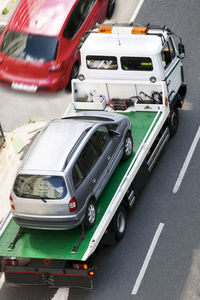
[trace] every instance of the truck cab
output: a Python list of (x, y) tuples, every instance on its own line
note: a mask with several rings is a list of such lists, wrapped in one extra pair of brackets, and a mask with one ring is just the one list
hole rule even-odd
[[(180, 37), (174, 34), (170, 29), (165, 26), (162, 27), (147, 25), (143, 27), (135, 26), (132, 24), (107, 24), (109, 25), (100, 26), (91, 32), (81, 47), (81, 65), (79, 78), (93, 79), (121, 80), (124, 81), (130, 80), (150, 82), (155, 83), (158, 81), (162, 81), (166, 82), (169, 102), (173, 102), (175, 96), (178, 100), (177, 106), (181, 108), (186, 92), (186, 85), (184, 81), (183, 65), (181, 60), (184, 58), (184, 46)], [(176, 45), (178, 39), (178, 48)]]

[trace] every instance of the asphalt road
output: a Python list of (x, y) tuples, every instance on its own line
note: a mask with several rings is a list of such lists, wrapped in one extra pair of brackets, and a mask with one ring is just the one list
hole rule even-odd
[[(200, 299), (200, 220), (199, 216), (200, 210), (200, 180), (199, 165), (200, 142), (198, 142), (185, 175), (178, 191), (173, 193), (174, 187), (189, 150), (200, 125), (200, 110), (198, 89), (200, 85), (199, 65), (198, 61), (200, 44), (200, 36), (198, 31), (200, 27), (200, 13), (199, 0), (186, 1), (182, 0), (158, 0), (145, 0), (143, 5), (137, 17), (136, 22), (141, 23), (164, 24), (168, 26), (183, 38), (186, 50), (186, 56), (184, 62), (185, 76), (188, 86), (188, 91), (184, 106), (180, 114), (180, 125), (177, 134), (169, 141), (152, 174), (149, 181), (128, 217), (128, 225), (126, 235), (123, 240), (114, 247), (102, 247), (96, 254), (97, 271), (94, 281), (94, 287), (92, 291), (70, 288), (68, 300), (100, 300), (104, 299), (115, 300), (195, 300)], [(61, 114), (63, 106), (67, 103), (67, 94), (63, 92), (53, 96), (41, 96), (29, 95), (27, 99), (22, 99), (24, 95), (1, 88), (0, 93), (3, 89), (4, 100), (1, 99), (5, 106), (15, 100), (17, 102), (16, 109), (10, 112), (11, 121), (7, 124), (7, 120), (4, 115), (3, 123), (8, 131), (20, 121), (27, 122), (27, 115), (19, 110), (24, 106), (26, 110), (34, 108), (35, 113), (29, 116), (33, 119), (38, 116), (38, 106), (45, 116), (50, 117), (50, 112), (53, 108), (52, 114)], [(8, 287), (4, 284), (0, 292), (0, 299), (5, 300), (18, 299), (22, 300), (37, 299), (52, 299), (56, 292), (45, 288), (35, 287), (31, 288), (17, 287)], [(156, 232), (161, 223), (163, 227), (136, 295), (131, 294), (136, 282)], [(19, 111), (18, 121), (12, 122), (12, 115), (15, 111)], [(68, 289), (62, 291), (63, 299), (67, 299)], [(120, 14), (119, 6), (115, 14)], [(123, 15), (128, 16), (130, 9)], [(2, 110), (0, 110), (0, 120), (2, 117)], [(29, 105), (24, 102), (30, 99)]]

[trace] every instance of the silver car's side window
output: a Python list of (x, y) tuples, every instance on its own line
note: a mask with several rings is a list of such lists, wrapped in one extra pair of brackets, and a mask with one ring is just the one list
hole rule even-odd
[(73, 169), (72, 176), (75, 188), (79, 188), (78, 187), (82, 182), (84, 180), (84, 176), (78, 164), (79, 163), (76, 163)]
[(108, 129), (104, 126), (100, 126), (94, 133), (83, 149), (74, 167), (72, 172), (72, 176), (75, 188), (78, 188), (79, 186), (83, 181), (89, 173), (91, 169), (92, 169), (104, 150), (111, 139)]
[(100, 126), (93, 135), (90, 140), (92, 144), (96, 150), (99, 154), (103, 154), (102, 153), (111, 139), (111, 135), (110, 137), (109, 132), (106, 126)]
[(79, 186), (95, 164), (99, 157), (99, 156), (96, 150), (90, 142), (90, 140), (85, 146), (82, 151), (74, 167), (72, 172), (72, 176), (75, 188), (79, 188), (77, 187)]

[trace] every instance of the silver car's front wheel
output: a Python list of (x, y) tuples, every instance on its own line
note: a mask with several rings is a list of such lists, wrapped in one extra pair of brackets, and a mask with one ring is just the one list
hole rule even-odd
[(86, 229), (90, 229), (94, 224), (96, 220), (96, 209), (94, 201), (91, 199), (88, 204), (86, 211), (84, 222), (84, 224)]
[(124, 140), (124, 152), (122, 158), (123, 160), (127, 160), (131, 155), (133, 150), (133, 141), (132, 136), (130, 132), (127, 132), (127, 133)]

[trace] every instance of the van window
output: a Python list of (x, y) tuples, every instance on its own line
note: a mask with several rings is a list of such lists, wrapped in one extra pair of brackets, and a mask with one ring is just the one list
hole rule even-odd
[(99, 154), (102, 154), (104, 150), (110, 141), (111, 139), (111, 137), (108, 130), (105, 126), (100, 126), (95, 132), (91, 138), (90, 141), (95, 148)]
[(93, 7), (96, 1), (97, 0), (79, 0), (75, 6), (69, 18), (63, 33), (64, 36), (69, 39), (72, 39), (77, 32), (80, 28), (86, 19)]
[(49, 61), (55, 60), (57, 53), (58, 39), (54, 37), (43, 36), (37, 35), (27, 34), (20, 32), (12, 31), (8, 30), (5, 34), (2, 41), (0, 51), (6, 55), (28, 61), (36, 61), (40, 62)]
[(97, 161), (100, 157), (107, 145), (111, 139), (111, 137), (108, 130), (105, 126), (100, 126), (95, 132), (85, 146), (82, 151), (74, 167), (72, 172), (72, 176), (75, 188), (79, 188), (78, 187), (83, 181), (89, 173), (90, 171), (94, 166)]
[(90, 140), (85, 146), (82, 151), (73, 169), (72, 174), (74, 184), (75, 188), (77, 188), (88, 174), (95, 164), (99, 157), (99, 156), (96, 150), (90, 142)]
[(153, 70), (153, 66), (151, 58), (147, 57), (122, 57), (120, 58), (121, 62), (121, 66), (123, 70), (132, 71), (151, 71)]
[(55, 176), (33, 175), (27, 175), (22, 174), (18, 175), (15, 181), (13, 190), (16, 195), (16, 196), (24, 198), (38, 199), (42, 198), (47, 199), (61, 199), (65, 197), (67, 193), (67, 191), (65, 183), (63, 177), (59, 176)]
[(171, 40), (171, 37), (168, 42), (165, 45), (161, 53), (161, 54), (163, 65), (165, 69), (169, 66), (171, 62), (175, 57), (176, 55), (175, 50), (173, 44)]
[(117, 58), (113, 56), (87, 56), (86, 58), (87, 68), (91, 69), (108, 70), (114, 70), (118, 69), (117, 60)]

